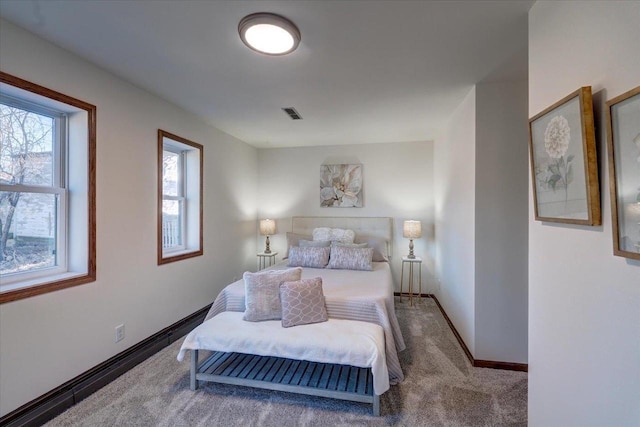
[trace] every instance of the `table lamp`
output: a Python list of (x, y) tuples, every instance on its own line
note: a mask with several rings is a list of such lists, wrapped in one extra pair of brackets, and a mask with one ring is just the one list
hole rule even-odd
[(270, 246), (269, 236), (275, 234), (276, 228), (274, 220), (269, 219), (265, 219), (260, 221), (260, 234), (266, 237), (266, 247), (264, 253), (269, 254), (271, 253)]
[(414, 246), (413, 243), (413, 239), (420, 238), (422, 234), (421, 227), (421, 222), (414, 220), (406, 220), (403, 224), (403, 237), (410, 239), (409, 250), (410, 248), (409, 254), (407, 258), (412, 259), (416, 259), (413, 251)]

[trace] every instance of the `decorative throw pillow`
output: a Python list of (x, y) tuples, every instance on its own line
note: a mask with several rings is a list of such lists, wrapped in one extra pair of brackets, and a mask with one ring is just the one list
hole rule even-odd
[(331, 246), (332, 242), (330, 241), (323, 241), (303, 240), (299, 240), (298, 245), (300, 247), (327, 247)]
[(245, 288), (245, 311), (243, 319), (247, 321), (251, 321), (276, 320), (281, 319), (282, 311), (279, 295), (279, 287), (283, 282), (299, 280), (301, 278), (302, 268), (294, 268), (285, 270), (269, 270), (255, 273), (245, 272), (243, 277)]
[(372, 261), (377, 262), (389, 262), (388, 253), (388, 243), (386, 239), (379, 237), (375, 236), (357, 235), (355, 241), (355, 242), (360, 243), (367, 243), (368, 247), (374, 248)]
[(284, 259), (288, 258), (288, 254), (291, 247), (294, 246), (299, 246), (299, 241), (302, 240), (312, 240), (312, 236), (305, 235), (289, 232), (287, 232), (286, 235), (287, 244), (285, 252), (283, 256), (283, 260)]
[(355, 248), (335, 246), (331, 248), (330, 259), (327, 268), (332, 269), (364, 270), (372, 270), (372, 264), (373, 248)]
[(330, 247), (292, 247), (289, 254), (288, 263), (288, 267), (300, 267), (321, 268), (325, 268), (329, 261)]
[(328, 317), (322, 287), (322, 280), (319, 276), (315, 278), (284, 282), (280, 287), (280, 296), (282, 303), (282, 326), (286, 328), (299, 325), (324, 322), (328, 320)]
[(314, 229), (313, 234), (313, 240), (316, 241), (339, 241), (345, 243), (353, 243), (355, 236), (354, 230), (334, 228), (320, 227)]

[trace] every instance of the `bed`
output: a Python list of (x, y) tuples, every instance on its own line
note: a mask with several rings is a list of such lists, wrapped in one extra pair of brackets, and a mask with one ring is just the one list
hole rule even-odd
[[(395, 313), (393, 297), (394, 288), (389, 262), (372, 262), (372, 271), (361, 271), (304, 267), (302, 271), (302, 278), (321, 277), (327, 312), (331, 323), (346, 322), (340, 329), (360, 326), (363, 331), (371, 325), (377, 325), (382, 331), (381, 339), (384, 353), (385, 373), (388, 377), (388, 384), (396, 384), (404, 379), (397, 352), (404, 350), (405, 346)], [(292, 233), (311, 236), (315, 228), (324, 227), (352, 229), (356, 234), (356, 242), (372, 238), (383, 239), (386, 244), (386, 256), (390, 255), (392, 247), (393, 227), (393, 218), (376, 218), (292, 217)], [(230, 312), (241, 312), (245, 310), (244, 282), (240, 280), (224, 288), (214, 302), (206, 318), (205, 323), (211, 320), (222, 321), (218, 315)], [(188, 350), (192, 350), (192, 355), (199, 350), (219, 350), (227, 342), (218, 340), (212, 345), (204, 334), (215, 333), (215, 328), (210, 327), (208, 332), (204, 332), (205, 327), (201, 327), (200, 337), (191, 334), (185, 340), (179, 359)], [(243, 357), (236, 364), (247, 362), (276, 363), (272, 360), (266, 362), (260, 358)], [(272, 270), (287, 269), (287, 259), (269, 268)], [(357, 378), (359, 374), (340, 368), (338, 376), (342, 373), (347, 377), (353, 374)], [(261, 356), (278, 357), (272, 352), (267, 354), (263, 349)], [(201, 379), (215, 380), (212, 376), (200, 375)], [(372, 393), (372, 399), (377, 399), (376, 392)], [(195, 366), (196, 373), (203, 370)], [(223, 352), (217, 351), (221, 354), (232, 353), (227, 351)], [(344, 384), (345, 390), (352, 386)], [(218, 362), (229, 365), (233, 362)], [(375, 412), (376, 402), (372, 400)], [(224, 366), (217, 371), (223, 372)], [(354, 391), (359, 387), (353, 385)], [(272, 387), (263, 388), (281, 389)]]

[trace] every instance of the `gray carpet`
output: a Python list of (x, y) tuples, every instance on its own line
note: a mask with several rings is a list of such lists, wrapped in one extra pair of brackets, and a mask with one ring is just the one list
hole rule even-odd
[(420, 426), (527, 426), (527, 373), (471, 367), (443, 317), (432, 299), (423, 299), (412, 307), (396, 299), (397, 314), (408, 348), (399, 354), (406, 380), (381, 396), (381, 417), (372, 417), (370, 405), (240, 387), (205, 383), (195, 393), (189, 389), (188, 356), (182, 364), (175, 359), (182, 341), (172, 344), (50, 422), (48, 426), (331, 426), (376, 426), (381, 425)]

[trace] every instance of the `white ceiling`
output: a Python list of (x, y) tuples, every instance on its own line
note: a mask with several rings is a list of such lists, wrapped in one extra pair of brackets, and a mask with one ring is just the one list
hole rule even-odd
[[(527, 13), (534, 1), (318, 1), (207, 1), (201, 0), (157, 1), (0, 0), (1, 16), (198, 115), (214, 126), (256, 147), (274, 147), (432, 140), (439, 133), (455, 108), (474, 84), (492, 75), (526, 46)], [(287, 57), (269, 57), (255, 53), (243, 45), (237, 33), (237, 24), (243, 16), (257, 12), (275, 12), (290, 19), (300, 28), (302, 39), (299, 49)], [(304, 120), (292, 121), (280, 108), (292, 106), (298, 110)]]

